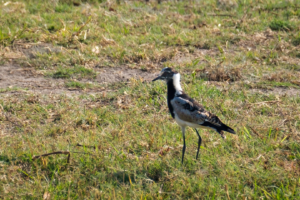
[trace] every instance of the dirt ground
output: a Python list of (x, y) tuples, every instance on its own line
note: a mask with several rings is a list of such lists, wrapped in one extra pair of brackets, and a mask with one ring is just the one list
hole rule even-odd
[[(27, 93), (54, 94), (68, 94), (95, 93), (99, 89), (91, 89), (85, 90), (65, 87), (65, 82), (69, 80), (61, 79), (57, 79), (45, 77), (44, 75), (40, 74), (35, 69), (21, 67), (16, 64), (6, 64), (0, 67), (0, 89), (13, 88), (18, 88), (18, 90), (11, 90), (3, 91), (2, 94), (11, 94), (23, 92)], [(117, 68), (101, 68), (97, 70), (96, 78), (92, 79), (83, 79), (79, 82), (90, 83), (94, 83), (105, 86), (105, 85), (120, 82), (128, 82), (131, 78), (138, 79), (142, 79), (143, 81), (150, 82), (158, 73), (148, 71), (144, 71), (137, 69), (132, 69), (123, 67)], [(300, 90), (293, 88), (286, 88), (279, 87), (268, 90), (266, 89), (250, 89), (249, 92), (258, 93), (263, 93), (268, 95), (273, 94), (281, 96), (295, 96), (300, 95)], [(214, 86), (222, 90), (227, 85), (226, 83), (211, 81), (207, 81), (207, 84)], [(234, 88), (238, 88), (237, 84)]]
[[(18, 44), (12, 49), (4, 49), (4, 53), (2, 54), (5, 59), (10, 61), (0, 66), (0, 89), (2, 94), (28, 93), (53, 94), (66, 94), (70, 95), (75, 94), (92, 94), (104, 89), (109, 84), (120, 82), (127, 82), (131, 79), (140, 79), (149, 83), (159, 72), (160, 68), (162, 68), (162, 64), (158, 65), (157, 70), (147, 70), (133, 69), (125, 66), (115, 67), (99, 67), (95, 66), (93, 70), (96, 72), (96, 78), (75, 80), (82, 83), (88, 83), (100, 85), (102, 89), (98, 87), (83, 90), (79, 88), (69, 88), (65, 86), (66, 82), (71, 80), (56, 78), (56, 79), (45, 76), (42, 71), (36, 70), (30, 67), (22, 67), (14, 61), (19, 58), (35, 59), (37, 54), (41, 54), (53, 52), (56, 53), (64, 51), (63, 47), (54, 47), (50, 44), (44, 44), (27, 44), (26, 45)], [(183, 54), (176, 54), (172, 59), (168, 61), (171, 65), (186, 65), (190, 63), (195, 59), (200, 58), (200, 63), (206, 61), (202, 58), (207, 55), (214, 55), (218, 53), (218, 49), (205, 50), (207, 49), (196, 49), (193, 53)], [(290, 96), (295, 96), (300, 95), (300, 90), (293, 88), (283, 88), (280, 87), (267, 90), (265, 89), (250, 89), (249, 92), (257, 93), (272, 94), (283, 96), (285, 95)], [(221, 90), (225, 89), (228, 83), (224, 82), (207, 81), (206, 84), (215, 86)], [(235, 54), (235, 50), (226, 50), (226, 55)], [(233, 89), (239, 89), (239, 83), (235, 82)]]
[[(24, 68), (17, 65), (11, 64), (7, 64), (0, 67), (0, 89), (13, 88), (26, 89), (27, 92), (47, 93), (51, 92), (57, 94), (66, 93), (79, 93), (81, 92), (80, 88), (79, 90), (69, 89), (65, 87), (65, 82), (68, 80), (62, 79), (58, 79), (48, 78), (41, 74), (39, 74), (34, 70), (30, 68)], [(81, 82), (88, 83), (107, 84), (119, 82), (128, 82), (131, 78), (137, 79), (141, 79), (145, 81), (151, 81), (155, 77), (155, 73), (140, 70), (136, 69), (129, 69), (124, 67), (122, 68), (102, 68), (97, 70), (97, 74), (95, 79), (83, 79), (79, 81)], [(14, 91), (9, 91), (3, 93), (14, 93)]]
[[(91, 89), (83, 91), (82, 89), (69, 88), (65, 87), (65, 83), (71, 80), (57, 78), (57, 79), (44, 76), (43, 72), (29, 67), (23, 67), (16, 63), (15, 60), (20, 58), (31, 59), (35, 59), (37, 54), (56, 53), (64, 51), (64, 47), (54, 47), (50, 44), (42, 44), (17, 44), (11, 49), (8, 48), (3, 50), (2, 57), (9, 61), (2, 65), (0, 65), (0, 89), (9, 89), (2, 92), (7, 94), (19, 92), (48, 93), (58, 94), (67, 93), (71, 94), (76, 93), (88, 93), (97, 91), (97, 88)], [(92, 83), (104, 86), (108, 84), (112, 84), (118, 82), (127, 82), (131, 79), (141, 79), (145, 81), (150, 81), (156, 76), (153, 72), (138, 70), (140, 69), (131, 69), (124, 66), (118, 68), (104, 67), (95, 67), (96, 78), (76, 80), (76, 81), (84, 83)], [(17, 88), (17, 91), (10, 88)]]

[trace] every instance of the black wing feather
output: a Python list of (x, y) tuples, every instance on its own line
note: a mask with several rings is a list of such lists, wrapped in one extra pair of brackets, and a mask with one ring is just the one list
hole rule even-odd
[(236, 134), (234, 130), (228, 126), (223, 123), (217, 116), (211, 113), (206, 111), (203, 106), (190, 97), (185, 93), (183, 93), (179, 95), (176, 96), (187, 100), (187, 103), (183, 104), (184, 109), (186, 109), (192, 112), (195, 111), (204, 112), (208, 114), (207, 119), (206, 117), (205, 121), (200, 125), (210, 127), (214, 129), (218, 132), (225, 131), (234, 134)]

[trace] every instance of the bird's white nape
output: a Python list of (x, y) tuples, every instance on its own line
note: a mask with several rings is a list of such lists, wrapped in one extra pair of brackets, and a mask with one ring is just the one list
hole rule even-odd
[(176, 90), (176, 92), (177, 94), (181, 94), (182, 93), (182, 89), (180, 83), (180, 75), (181, 74), (177, 73), (173, 75), (173, 84)]

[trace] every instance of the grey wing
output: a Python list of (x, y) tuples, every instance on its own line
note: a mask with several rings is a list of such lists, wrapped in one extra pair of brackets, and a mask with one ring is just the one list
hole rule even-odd
[(179, 97), (175, 97), (171, 102), (171, 104), (177, 116), (182, 120), (193, 123), (202, 124), (205, 120), (206, 116), (207, 117), (205, 112), (200, 112), (196, 106), (190, 101), (186, 99)]
[(222, 123), (217, 116), (203, 109), (199, 110), (199, 104), (194, 105), (194, 103), (187, 99), (186, 99), (179, 97), (175, 97), (171, 102), (172, 105), (175, 112), (180, 119), (186, 121), (193, 123), (198, 123), (196, 124), (203, 125), (208, 123), (216, 126), (220, 126), (223, 124)]

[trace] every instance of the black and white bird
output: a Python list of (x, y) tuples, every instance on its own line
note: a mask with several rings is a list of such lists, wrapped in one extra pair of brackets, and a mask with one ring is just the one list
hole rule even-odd
[(183, 140), (182, 159), (182, 163), (183, 163), (186, 146), (185, 141), (185, 130), (187, 126), (194, 128), (198, 136), (198, 148), (197, 152), (196, 159), (198, 158), (199, 150), (201, 145), (202, 139), (198, 132), (196, 128), (211, 129), (216, 131), (220, 134), (222, 138), (225, 138), (224, 131), (235, 134), (234, 130), (228, 126), (222, 123), (220, 119), (215, 115), (205, 110), (203, 106), (190, 97), (185, 93), (183, 91), (180, 84), (180, 74), (176, 71), (174, 71), (170, 68), (164, 68), (160, 73), (153, 81), (160, 80), (164, 80), (167, 85), (167, 102), (169, 109), (170, 113), (175, 120), (182, 128)]

